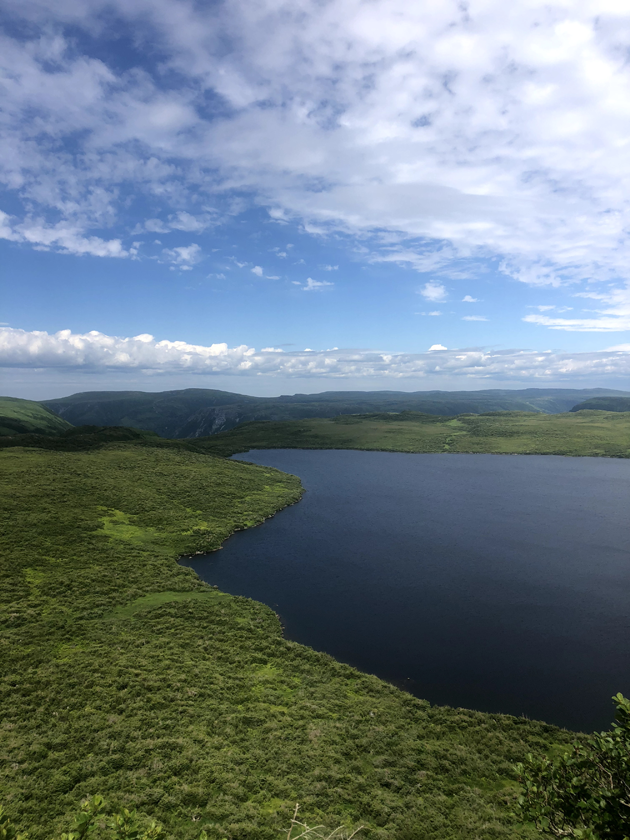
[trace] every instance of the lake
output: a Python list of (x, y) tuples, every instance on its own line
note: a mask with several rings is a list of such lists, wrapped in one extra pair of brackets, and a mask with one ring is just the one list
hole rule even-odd
[(506, 455), (418, 454), (324, 450), (260, 450), (237, 457), (298, 475), (307, 491), (302, 500), (256, 528), (234, 534), (219, 552), (183, 560), (205, 580), (225, 591), (265, 602), (280, 614), (286, 636), (385, 679), (433, 703), (521, 715), (584, 731), (609, 727), (614, 712), (610, 697), (618, 691), (630, 695), (630, 460)]

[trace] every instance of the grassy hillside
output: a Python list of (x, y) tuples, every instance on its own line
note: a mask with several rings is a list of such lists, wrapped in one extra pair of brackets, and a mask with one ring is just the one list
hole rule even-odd
[(300, 394), (270, 398), (260, 398), (214, 390), (188, 389), (158, 393), (132, 392), (89, 392), (43, 403), (49, 408), (75, 425), (104, 425), (127, 426), (154, 431), (166, 438), (194, 438), (228, 430), (248, 421), (282, 421), (306, 418), (331, 418), (341, 414), (355, 414), (410, 411), (453, 416), (462, 413), (478, 414), (491, 411), (520, 411), (550, 413), (567, 412), (577, 403), (594, 396), (630, 396), (625, 392), (596, 389), (585, 390), (555, 389), (500, 390), (447, 392), (436, 391), (411, 393), (390, 391), (368, 392), (328, 392), (311, 395)]
[(41, 403), (9, 397), (0, 397), (0, 436), (29, 433), (55, 434), (71, 428), (71, 423), (59, 417)]
[(575, 412), (585, 410), (596, 410), (622, 412), (630, 412), (630, 398), (626, 397), (597, 397), (585, 401), (571, 408), (571, 412)]
[(567, 742), (568, 733), (524, 719), (434, 707), (308, 648), (283, 640), (278, 619), (265, 605), (219, 593), (174, 561), (179, 554), (215, 548), (235, 529), (251, 526), (301, 495), (299, 480), (273, 470), (210, 457), (146, 439), (141, 443), (106, 443), (84, 453), (15, 448), (0, 451), (2, 515), (0, 549), (0, 801), (17, 824), (30, 830), (33, 840), (57, 834), (84, 795), (101, 792), (113, 808), (133, 807), (165, 824), (168, 837), (197, 838), (204, 828), (211, 840), (277, 840), (298, 800), (306, 821), (368, 826), (362, 836), (376, 840), (515, 840), (535, 837), (532, 829), (514, 824), (509, 812), (516, 792), (513, 763), (529, 752), (539, 753)]
[(630, 457), (630, 414), (583, 411), (577, 413), (552, 415), (512, 412), (484, 415), (461, 415), (455, 418), (430, 416), (411, 412), (398, 415), (381, 414), (296, 421), (285, 423), (251, 423), (204, 440), (203, 445), (207, 451), (228, 455), (254, 448), (324, 448), (380, 450), (411, 452), (447, 452), (582, 455), (616, 457)]

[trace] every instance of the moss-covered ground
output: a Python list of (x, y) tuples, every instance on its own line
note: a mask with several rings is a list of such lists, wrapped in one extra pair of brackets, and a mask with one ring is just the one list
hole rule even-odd
[(300, 481), (283, 473), (178, 449), (119, 442), (81, 453), (15, 448), (0, 451), (2, 514), (0, 597), (0, 798), (14, 822), (39, 840), (64, 828), (84, 795), (101, 793), (113, 809), (131, 806), (163, 823), (169, 837), (196, 839), (204, 828), (211, 840), (277, 840), (298, 801), (304, 821), (366, 826), (362, 836), (376, 840), (512, 840), (536, 836), (531, 828), (514, 823), (509, 813), (517, 789), (512, 765), (529, 752), (540, 753), (566, 744), (570, 734), (526, 719), (435, 707), (319, 653), (283, 639), (278, 617), (265, 605), (217, 592), (175, 561), (182, 554), (217, 548), (234, 529), (252, 526), (301, 496)]
[(630, 457), (630, 412), (579, 411), (581, 412), (550, 415), (523, 412), (502, 412), (478, 415), (464, 414), (454, 417), (442, 417), (412, 412), (392, 414), (345, 415), (330, 419), (315, 419), (277, 423), (246, 423), (230, 431), (197, 442), (211, 452), (228, 455), (254, 448), (344, 448), (412, 452), (436, 452), (542, 454), (584, 456)]

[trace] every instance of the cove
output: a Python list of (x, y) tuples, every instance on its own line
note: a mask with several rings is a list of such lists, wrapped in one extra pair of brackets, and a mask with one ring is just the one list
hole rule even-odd
[(587, 732), (608, 727), (612, 717), (611, 696), (618, 691), (630, 695), (630, 460), (506, 455), (424, 454), (325, 450), (260, 450), (237, 457), (298, 475), (306, 490), (303, 499), (259, 527), (234, 534), (219, 552), (183, 560), (208, 582), (226, 592), (263, 601), (279, 613), (287, 636), (389, 681), (432, 703), (520, 715)]

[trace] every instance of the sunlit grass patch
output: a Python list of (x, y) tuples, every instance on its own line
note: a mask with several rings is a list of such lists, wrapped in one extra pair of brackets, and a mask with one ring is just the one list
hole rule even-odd
[(106, 619), (123, 620), (132, 618), (138, 613), (156, 608), (167, 603), (197, 600), (203, 600), (207, 602), (215, 602), (224, 601), (231, 596), (214, 589), (207, 590), (181, 591), (174, 591), (156, 592), (140, 597), (129, 604), (118, 607), (105, 617)]

